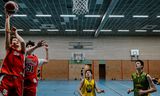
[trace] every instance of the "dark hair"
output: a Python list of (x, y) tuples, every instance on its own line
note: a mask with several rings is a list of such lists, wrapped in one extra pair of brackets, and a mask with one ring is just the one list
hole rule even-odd
[(90, 71), (92, 75), (92, 70), (91, 69), (87, 69), (85, 72), (85, 75), (87, 71)]
[(13, 39), (17, 37), (15, 35), (11, 35), (10, 37), (10, 41), (11, 43)]
[(144, 66), (144, 62), (141, 60), (137, 60), (134, 62), (140, 62), (142, 66)]
[(26, 48), (28, 45), (35, 46), (35, 42), (34, 42), (30, 40), (26, 43)]

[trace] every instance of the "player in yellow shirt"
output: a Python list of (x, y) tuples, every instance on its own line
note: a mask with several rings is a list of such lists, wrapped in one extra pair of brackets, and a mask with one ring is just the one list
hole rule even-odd
[(79, 91), (80, 96), (96, 96), (96, 94), (95, 89), (97, 92), (98, 93), (104, 93), (104, 90), (98, 88), (94, 79), (92, 79), (92, 70), (88, 69), (90, 70), (86, 70), (85, 73), (85, 79), (82, 80), (80, 84), (79, 88), (78, 92)]

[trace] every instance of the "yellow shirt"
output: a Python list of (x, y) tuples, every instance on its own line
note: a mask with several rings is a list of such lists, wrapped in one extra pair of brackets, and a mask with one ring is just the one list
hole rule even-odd
[(86, 79), (84, 79), (84, 81), (81, 91), (83, 95), (84, 96), (96, 96), (95, 91), (95, 81), (93, 79), (90, 81), (89, 81)]

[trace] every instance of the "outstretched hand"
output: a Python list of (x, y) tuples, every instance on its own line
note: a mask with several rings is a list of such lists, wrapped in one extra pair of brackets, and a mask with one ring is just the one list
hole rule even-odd
[(133, 91), (131, 89), (128, 89), (127, 93), (129, 94)]
[(104, 92), (106, 91), (101, 89), (96, 92), (98, 93), (106, 93)]
[(5, 12), (6, 18), (11, 17), (11, 13), (10, 15), (6, 10), (5, 8)]
[(40, 47), (44, 46), (45, 42), (46, 41), (42, 40), (38, 42), (36, 46), (39, 47)]
[(101, 90), (101, 93), (105, 93), (105, 90)]
[(11, 29), (13, 34), (16, 35), (17, 33), (17, 28), (13, 26), (12, 29)]
[(106, 91), (102, 90), (100, 91), (103, 93)]

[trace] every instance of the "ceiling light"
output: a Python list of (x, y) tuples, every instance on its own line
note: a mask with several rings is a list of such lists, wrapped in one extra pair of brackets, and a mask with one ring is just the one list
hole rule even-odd
[(0, 31), (5, 31), (5, 29), (0, 29)]
[(124, 15), (109, 15), (110, 18), (115, 17), (124, 17)]
[(84, 30), (82, 31), (94, 32), (96, 30)]
[(102, 32), (111, 32), (113, 30), (99, 30)]
[[(17, 31), (23, 31), (23, 29), (17, 29)], [(5, 29), (0, 29), (0, 31), (5, 31)]]
[(17, 31), (23, 31), (23, 29), (17, 29)]
[(101, 17), (101, 15), (85, 15), (85, 17)]
[(157, 18), (160, 18), (160, 15), (158, 15)]
[(31, 29), (28, 31), (41, 31), (41, 29)]
[(60, 15), (60, 17), (76, 17), (76, 15)]
[(77, 31), (74, 29), (67, 29), (64, 31)]
[(117, 30), (120, 32), (129, 32), (129, 30)]
[(40, 15), (36, 15), (36, 17), (51, 17), (51, 15), (47, 14), (46, 15), (42, 14), (38, 14)]
[(135, 32), (147, 32), (147, 30), (135, 30)]
[(14, 14), (13, 17), (27, 17), (27, 15), (25, 14)]
[(60, 31), (57, 29), (47, 29), (47, 31)]
[(148, 18), (150, 16), (146, 15), (133, 15), (133, 18)]
[(160, 30), (154, 30), (151, 32), (160, 32)]

